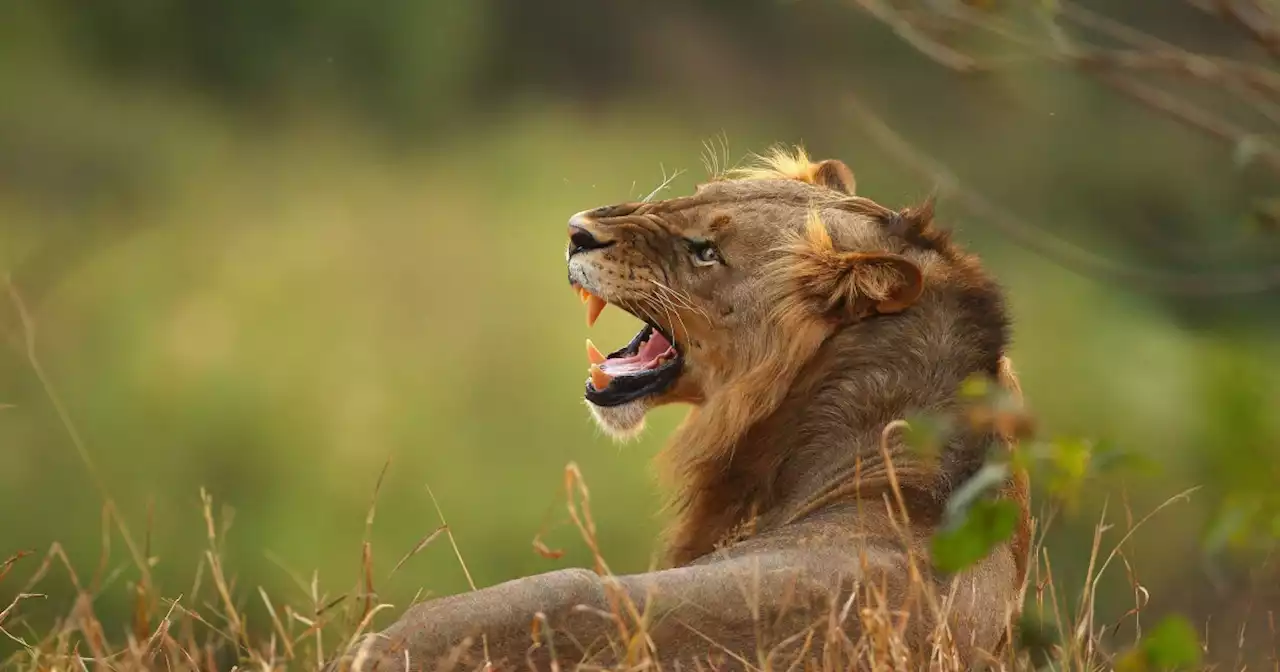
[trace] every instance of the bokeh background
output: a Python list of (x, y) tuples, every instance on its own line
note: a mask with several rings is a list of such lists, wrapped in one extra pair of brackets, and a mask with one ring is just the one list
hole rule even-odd
[[(651, 459), (683, 411), (663, 408), (642, 440), (620, 448), (594, 429), (581, 402), (586, 326), (563, 272), (564, 222), (574, 211), (642, 196), (675, 174), (668, 189), (685, 193), (704, 177), (705, 144), (736, 162), (777, 142), (804, 144), (817, 158), (840, 157), (856, 170), (860, 191), (894, 208), (920, 203), (938, 180), (908, 167), (841, 102), (849, 95), (1017, 219), (1028, 239), (1055, 235), (1126, 268), (1168, 274), (1265, 273), (1280, 261), (1280, 239), (1267, 209), (1276, 177), (1239, 143), (1197, 131), (1126, 97), (1081, 70), (1031, 58), (982, 76), (961, 76), (923, 55), (855, 2), (528, 0), (142, 0), (95, 3), (21, 0), (0, 5), (0, 272), (9, 274), (32, 320), (37, 358), (94, 465), (90, 470), (29, 359), (19, 310), (6, 293), (0, 319), (0, 556), (59, 545), (86, 575), (100, 563), (104, 496), (94, 471), (137, 537), (147, 536), (159, 590), (170, 597), (189, 589), (206, 544), (199, 488), (235, 512), (224, 551), (239, 594), (306, 598), (288, 572), (318, 578), (333, 597), (357, 584), (367, 511), (380, 473), (389, 460), (371, 536), (380, 599), (403, 606), (420, 590), (447, 595), (468, 585), (449, 545), (434, 542), (387, 579), (390, 568), (440, 522), (428, 490), (435, 495), (477, 585), (589, 561), (564, 512), (563, 469), (576, 461), (586, 478), (603, 551), (616, 572), (648, 568), (664, 518)], [(1024, 245), (944, 192), (938, 217), (983, 258), (1009, 291), (1016, 327), (1013, 357), (1044, 435), (1100, 440), (1146, 455), (1159, 471), (1091, 485), (1078, 510), (1056, 517), (1046, 543), (1060, 587), (1069, 595), (1083, 584), (1094, 526), (1107, 508), (1106, 553), (1134, 520), (1189, 486), (1204, 486), (1136, 531), (1099, 597), (1100, 623), (1114, 620), (1134, 605), (1133, 576), (1149, 591), (1149, 613), (1184, 612), (1234, 659), (1240, 622), (1251, 619), (1246, 650), (1272, 650), (1267, 614), (1280, 603), (1266, 553), (1203, 550), (1224, 515), (1264, 509), (1280, 480), (1280, 296), (1266, 285), (1235, 291), (1204, 282), (1145, 283), (1080, 271)], [(1110, 0), (1095, 7), (1187, 48), (1266, 63), (1266, 55), (1237, 28), (1184, 4)], [(117, 538), (107, 564), (122, 571), (93, 605), (113, 637), (128, 628), (130, 559)], [(67, 613), (75, 593), (57, 568), (40, 588), (50, 599), (24, 603), (19, 633)], [(628, 340), (637, 321), (609, 310), (589, 335), (602, 346)], [(1187, 94), (1218, 115), (1250, 114), (1246, 104), (1212, 92)], [(542, 531), (561, 559), (536, 553), (531, 541)], [(0, 604), (8, 604), (22, 582), (0, 582)], [(17, 577), (34, 574), (39, 557), (17, 564)], [(996, 40), (961, 35), (977, 51)]]

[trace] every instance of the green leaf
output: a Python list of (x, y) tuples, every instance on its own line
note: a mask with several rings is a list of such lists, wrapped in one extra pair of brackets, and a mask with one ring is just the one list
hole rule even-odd
[(969, 509), (987, 495), (997, 490), (1007, 481), (1010, 472), (1007, 464), (995, 462), (985, 464), (981, 469), (957, 488), (948, 500), (944, 513), (944, 525), (957, 525)]
[(1200, 667), (1202, 650), (1195, 630), (1183, 616), (1171, 615), (1164, 619), (1144, 637), (1140, 643), (1119, 658), (1115, 667), (1116, 672), (1149, 672)]
[(1196, 667), (1201, 664), (1201, 648), (1196, 631), (1186, 619), (1179, 615), (1170, 615), (1161, 621), (1143, 640), (1141, 646), (1145, 659), (1152, 668), (1162, 670)]
[(903, 439), (909, 449), (919, 456), (930, 458), (940, 455), (945, 434), (950, 430), (950, 424), (946, 418), (931, 414), (918, 414), (908, 418), (908, 425), (903, 432)]
[(1070, 506), (1074, 505), (1085, 479), (1090, 472), (1093, 454), (1093, 444), (1083, 439), (1063, 438), (1053, 442), (1048, 460), (1051, 472), (1048, 481), (1048, 489), (1051, 495)]
[(1011, 537), (1017, 525), (1020, 513), (1017, 504), (1008, 500), (982, 500), (971, 504), (960, 523), (938, 530), (931, 539), (931, 555), (935, 567), (944, 573), (955, 573), (981, 560), (995, 547)]

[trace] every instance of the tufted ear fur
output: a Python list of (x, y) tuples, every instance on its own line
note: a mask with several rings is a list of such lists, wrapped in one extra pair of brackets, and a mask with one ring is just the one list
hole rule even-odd
[(791, 248), (794, 255), (788, 267), (793, 287), (802, 298), (815, 303), (825, 314), (855, 321), (876, 314), (900, 313), (914, 303), (923, 291), (923, 273), (915, 263), (903, 256), (887, 253), (842, 252), (836, 249), (828, 232), (815, 216), (807, 224), (804, 239)]
[(814, 184), (835, 190), (851, 196), (855, 195), (856, 181), (852, 171), (845, 163), (836, 159), (828, 159), (815, 164), (812, 174), (812, 180)]
[(915, 302), (923, 291), (923, 275), (921, 269), (906, 257), (890, 254), (870, 254), (848, 253), (841, 261), (849, 266), (847, 285), (841, 298), (858, 318), (874, 314), (889, 314), (903, 311)]

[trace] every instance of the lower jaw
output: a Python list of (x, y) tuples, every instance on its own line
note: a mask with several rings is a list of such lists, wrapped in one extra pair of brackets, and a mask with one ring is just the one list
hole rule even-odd
[(658, 373), (636, 378), (621, 376), (614, 378), (605, 390), (598, 390), (588, 381), (584, 395), (587, 401), (596, 406), (607, 408), (620, 406), (637, 402), (647, 402), (671, 389), (677, 381), (680, 374), (680, 361), (676, 360)]

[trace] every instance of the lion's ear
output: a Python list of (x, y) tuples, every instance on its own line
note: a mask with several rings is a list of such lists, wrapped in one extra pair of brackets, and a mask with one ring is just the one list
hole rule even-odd
[(842, 299), (855, 317), (860, 318), (875, 314), (888, 314), (901, 312), (914, 304), (923, 291), (923, 273), (915, 263), (903, 256), (891, 254), (874, 254), (848, 253), (841, 256), (844, 263), (848, 264), (848, 273)]
[(826, 314), (857, 320), (871, 315), (901, 312), (913, 304), (923, 292), (924, 278), (921, 268), (905, 256), (887, 253), (846, 252), (838, 250), (817, 213), (813, 211), (808, 218), (803, 235), (792, 249), (793, 254), (786, 262), (787, 271), (799, 296), (818, 303), (818, 307)]
[(851, 196), (855, 195), (856, 181), (853, 173), (849, 167), (841, 161), (836, 159), (828, 159), (817, 163), (813, 172), (813, 183), (817, 185), (832, 189)]

